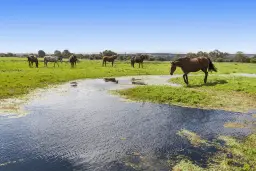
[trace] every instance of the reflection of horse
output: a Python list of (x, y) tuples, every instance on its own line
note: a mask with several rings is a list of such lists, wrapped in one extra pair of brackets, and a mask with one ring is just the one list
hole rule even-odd
[(146, 59), (148, 59), (148, 55), (142, 55), (136, 56), (138, 55), (134, 56), (131, 58), (131, 65), (134, 69), (134, 64), (137, 63), (139, 63), (139, 69), (141, 65), (143, 69), (143, 61)]
[(30, 67), (32, 67), (34, 62), (36, 63), (36, 67), (38, 68), (38, 61), (37, 57), (33, 55), (30, 55), (26, 58), (28, 58), (29, 66)]
[(59, 68), (58, 59), (60, 59), (56, 56), (45, 56), (44, 59), (44, 65), (47, 66), (47, 63), (50, 62), (54, 62), (54, 68), (55, 66), (56, 62)]
[(176, 69), (176, 67), (180, 67), (182, 70), (184, 74), (183, 77), (184, 81), (188, 86), (188, 78), (187, 74), (191, 72), (196, 72), (202, 70), (205, 74), (204, 83), (208, 82), (207, 81), (208, 73), (208, 71), (213, 71), (217, 72), (217, 68), (215, 67), (210, 59), (206, 57), (202, 57), (192, 58), (184, 57), (186, 58), (180, 58), (176, 60), (171, 63), (170, 76), (171, 74), (172, 76)]
[(103, 56), (103, 61), (102, 66), (104, 66), (105, 65), (106, 67), (106, 62), (112, 62), (112, 68), (114, 63), (114, 62), (117, 57), (117, 55), (113, 55), (111, 56)]
[(71, 62), (71, 67), (73, 68), (76, 64), (78, 61), (78, 60), (76, 55), (71, 55), (69, 59), (70, 64)]

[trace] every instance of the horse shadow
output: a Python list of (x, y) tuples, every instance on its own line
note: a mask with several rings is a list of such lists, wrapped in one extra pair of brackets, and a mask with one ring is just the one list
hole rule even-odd
[(225, 80), (215, 80), (215, 81), (204, 83), (197, 85), (188, 85), (188, 87), (193, 88), (201, 87), (206, 86), (215, 86), (221, 84), (225, 84), (229, 83)]

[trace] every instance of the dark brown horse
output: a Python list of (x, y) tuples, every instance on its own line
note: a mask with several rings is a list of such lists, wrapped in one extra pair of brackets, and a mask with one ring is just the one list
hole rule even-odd
[(208, 71), (213, 71), (217, 72), (217, 68), (215, 67), (210, 59), (206, 57), (201, 57), (193, 58), (183, 57), (185, 58), (180, 58), (172, 62), (171, 63), (170, 76), (171, 74), (172, 76), (176, 69), (176, 67), (180, 67), (182, 70), (184, 74), (183, 77), (184, 81), (188, 86), (188, 73), (192, 72), (196, 72), (201, 70), (202, 71), (205, 73), (204, 83), (208, 82), (207, 81), (208, 73)]
[(28, 59), (29, 67), (32, 67), (34, 62), (35, 62), (37, 69), (38, 67), (38, 61), (37, 57), (33, 55), (30, 55), (26, 58)]
[(102, 66), (104, 66), (105, 65), (106, 67), (106, 62), (111, 62), (112, 64), (112, 68), (114, 63), (114, 62), (117, 57), (117, 55), (114, 55), (110, 56), (103, 56), (103, 61)]
[(143, 69), (143, 61), (146, 59), (148, 59), (148, 55), (137, 55), (132, 57), (131, 58), (131, 65), (134, 69), (134, 64), (137, 63), (139, 63), (139, 69), (141, 65)]
[(78, 60), (76, 55), (71, 55), (69, 59), (70, 64), (71, 62), (71, 67), (73, 68), (76, 64), (78, 61)]

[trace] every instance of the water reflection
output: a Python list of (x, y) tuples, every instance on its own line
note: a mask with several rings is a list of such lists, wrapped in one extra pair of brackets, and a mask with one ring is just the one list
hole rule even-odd
[(193, 147), (187, 140), (176, 134), (182, 129), (189, 130), (198, 134), (205, 139), (212, 139), (219, 135), (230, 135), (241, 136), (246, 135), (252, 131), (248, 128), (238, 129), (228, 129), (223, 127), (225, 122), (240, 122), (253, 119), (250, 115), (244, 115), (237, 113), (231, 113), (222, 111), (204, 110), (178, 107), (166, 105), (160, 105), (148, 103), (138, 103), (122, 102), (119, 97), (108, 94), (107, 90), (127, 87), (131, 86), (126, 79), (119, 80), (119, 84), (108, 82), (107, 83), (102, 79), (97, 79), (77, 82), (78, 86), (74, 88), (68, 84), (46, 92), (39, 98), (34, 99), (24, 107), (31, 113), (25, 117), (14, 119), (4, 117), (0, 122), (0, 163), (5, 163), (11, 161), (24, 161), (9, 164), (4, 166), (0, 166), (0, 170), (27, 170), (62, 170), (135, 170), (128, 163), (142, 163), (139, 169), (146, 170), (151, 170), (169, 169), (165, 162), (169, 159), (180, 154), (185, 155), (203, 165), (205, 161), (201, 161), (210, 152), (216, 149), (201, 149)]

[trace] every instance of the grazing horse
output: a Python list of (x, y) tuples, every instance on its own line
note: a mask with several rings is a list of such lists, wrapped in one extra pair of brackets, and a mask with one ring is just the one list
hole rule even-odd
[(131, 65), (134, 69), (134, 64), (137, 63), (139, 63), (139, 69), (141, 65), (143, 69), (143, 61), (148, 58), (148, 55), (140, 55), (136, 56), (138, 55), (134, 56), (131, 58)]
[(214, 65), (210, 59), (210, 58), (205, 57), (201, 57), (193, 58), (183, 57), (185, 58), (180, 58), (172, 62), (171, 63), (170, 76), (171, 74), (172, 76), (176, 69), (176, 67), (180, 67), (182, 70), (184, 74), (183, 77), (184, 81), (188, 86), (188, 73), (192, 72), (196, 72), (202, 70), (205, 74), (204, 83), (208, 82), (207, 81), (208, 73), (208, 71), (213, 71), (217, 72), (217, 68)]
[(73, 68), (76, 64), (77, 61), (78, 63), (78, 60), (76, 55), (71, 55), (69, 59), (70, 64), (71, 62), (71, 67)]
[(32, 67), (34, 62), (36, 63), (36, 67), (38, 68), (38, 61), (37, 57), (33, 55), (30, 55), (26, 58), (28, 58), (29, 66), (30, 67)]
[(50, 62), (54, 62), (54, 68), (55, 66), (56, 62), (59, 68), (58, 59), (58, 57), (56, 56), (45, 56), (44, 59), (44, 64), (47, 68), (47, 63)]
[(104, 66), (105, 65), (106, 67), (106, 62), (112, 62), (112, 68), (114, 63), (114, 62), (117, 57), (117, 55), (113, 55), (111, 56), (103, 56), (103, 61), (102, 66)]
[(58, 62), (59, 60), (62, 64), (63, 60), (63, 56), (58, 56)]

